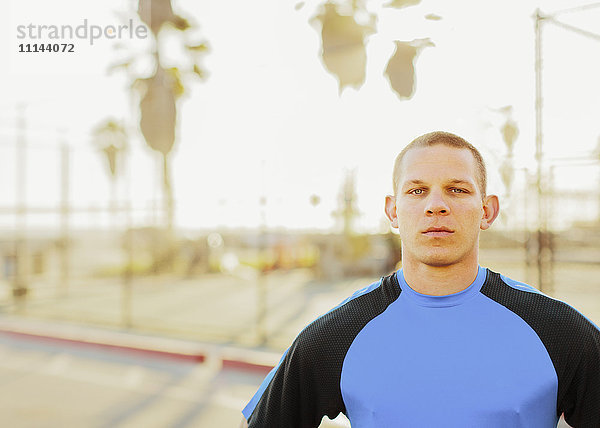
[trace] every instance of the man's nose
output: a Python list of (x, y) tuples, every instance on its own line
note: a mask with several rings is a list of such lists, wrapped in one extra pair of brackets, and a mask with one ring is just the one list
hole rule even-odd
[(432, 191), (429, 196), (427, 200), (426, 209), (426, 215), (445, 215), (449, 213), (449, 207), (444, 198), (441, 192)]

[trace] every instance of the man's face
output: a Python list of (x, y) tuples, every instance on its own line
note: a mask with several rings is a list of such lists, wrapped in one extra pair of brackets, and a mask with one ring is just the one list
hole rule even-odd
[[(386, 200), (386, 212), (392, 223), (392, 227), (397, 227), (401, 238), (403, 263), (421, 263), (432, 266), (447, 266), (463, 262), (471, 264), (478, 262), (478, 243), (479, 231), (489, 227), (498, 213), (497, 197), (489, 195), (484, 202), (478, 185), (476, 164), (472, 153), (467, 149), (459, 149), (442, 145), (435, 146), (411, 149), (406, 152), (402, 162), (396, 198), (389, 196)], [(490, 207), (491, 199), (494, 206)]]

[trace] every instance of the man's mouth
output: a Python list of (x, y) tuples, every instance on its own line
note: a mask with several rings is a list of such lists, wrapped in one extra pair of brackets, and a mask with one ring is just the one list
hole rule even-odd
[(431, 227), (426, 230), (422, 233), (427, 236), (434, 237), (441, 237), (448, 236), (454, 233), (454, 231), (448, 228), (444, 227)]

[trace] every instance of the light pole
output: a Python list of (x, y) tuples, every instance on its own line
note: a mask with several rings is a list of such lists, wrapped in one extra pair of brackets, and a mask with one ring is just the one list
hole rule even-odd
[(537, 8), (534, 16), (535, 22), (535, 104), (536, 130), (535, 134), (536, 148), (535, 156), (537, 165), (536, 172), (537, 203), (538, 213), (537, 242), (537, 268), (538, 286), (540, 290), (544, 290), (549, 283), (548, 277), (551, 273), (552, 266), (547, 265), (547, 261), (551, 262), (552, 258), (549, 252), (553, 250), (548, 244), (548, 236), (546, 216), (544, 205), (545, 191), (542, 177), (543, 169), (543, 138), (542, 115), (543, 104), (542, 81), (542, 26), (546, 23), (550, 23), (588, 38), (600, 41), (600, 35), (588, 31), (560, 21), (555, 18), (559, 15), (586, 10), (600, 7), (600, 2), (590, 4), (567, 9), (565, 9), (549, 14), (544, 14)]

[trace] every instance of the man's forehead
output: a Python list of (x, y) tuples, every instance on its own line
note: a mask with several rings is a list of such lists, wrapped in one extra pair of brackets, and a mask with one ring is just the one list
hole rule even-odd
[(408, 175), (403, 177), (400, 184), (404, 186), (405, 185), (410, 185), (414, 184), (419, 185), (426, 185), (430, 184), (435, 181), (435, 182), (440, 181), (444, 184), (465, 185), (476, 185), (475, 180), (471, 177), (466, 176), (464, 177), (460, 176), (456, 177), (423, 177), (416, 175)]
[(477, 172), (475, 160), (472, 154), (468, 149), (462, 148), (450, 147), (442, 145), (436, 145), (434, 146), (413, 148), (407, 151), (402, 162), (399, 184), (403, 186), (409, 184), (431, 184), (431, 182), (442, 182), (445, 184), (464, 184), (475, 185)]
[(453, 182), (457, 183), (462, 182), (468, 183), (474, 186), (484, 195), (486, 185), (485, 168), (480, 161), (469, 148), (450, 146), (441, 143), (430, 146), (418, 147), (412, 147), (402, 153), (397, 162), (394, 169), (394, 187), (395, 191), (406, 186), (407, 181), (421, 180), (432, 185), (437, 185), (442, 182), (449, 183)]
[(431, 146), (421, 147), (413, 147), (406, 151), (403, 158), (403, 162), (405, 166), (408, 163), (421, 160), (427, 160), (432, 161), (437, 160), (441, 161), (446, 160), (448, 156), (456, 158), (461, 158), (465, 160), (470, 160), (475, 161), (475, 158), (473, 154), (468, 148), (460, 147), (453, 147), (440, 143)]
[(401, 170), (407, 172), (424, 167), (436, 166), (461, 170), (466, 174), (474, 173), (476, 169), (476, 160), (472, 153), (467, 149), (436, 145), (437, 146), (412, 148), (405, 153), (401, 163)]

